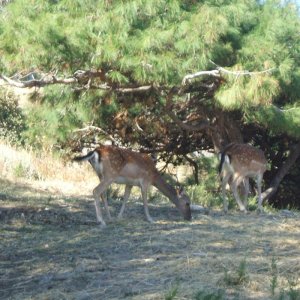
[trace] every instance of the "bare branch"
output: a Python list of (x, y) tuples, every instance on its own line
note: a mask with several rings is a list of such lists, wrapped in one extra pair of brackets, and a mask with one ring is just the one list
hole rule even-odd
[(209, 61), (213, 64), (214, 64), (221, 73), (229, 74), (238, 76), (245, 75), (249, 75), (249, 76), (262, 74), (267, 73), (271, 73), (276, 68), (271, 68), (261, 71), (254, 71), (252, 72), (247, 70), (235, 71), (231, 71), (224, 68), (220, 66), (219, 66), (212, 61)]
[(0, 79), (1, 78), (10, 85), (15, 87), (22, 88), (41, 87), (43, 87), (47, 85), (58, 84), (72, 84), (77, 82), (77, 79), (73, 77), (69, 78), (58, 78), (54, 76), (49, 76), (46, 78), (39, 80), (36, 79), (27, 81), (20, 81), (14, 80), (9, 78), (4, 75), (0, 75)]
[(189, 74), (184, 77), (182, 81), (182, 85), (186, 85), (192, 79), (202, 76), (207, 75), (216, 77), (220, 77), (220, 71), (218, 70), (213, 70), (211, 71), (200, 71), (193, 74)]
[(256, 75), (267, 73), (272, 73), (270, 72), (276, 69), (274, 68), (270, 68), (266, 70), (254, 72), (246, 71), (248, 70), (235, 71), (231, 71), (219, 66), (212, 61), (210, 62), (215, 65), (217, 69), (209, 71), (200, 71), (193, 74), (189, 74), (185, 76), (184, 77), (182, 81), (182, 86), (184, 86), (190, 82), (190, 80), (198, 77), (207, 75), (210, 76), (217, 77), (221, 77), (221, 73), (228, 74), (238, 76), (243, 76), (247, 75), (251, 76)]
[(62, 84), (66, 85), (73, 84), (77, 84), (80, 86), (73, 88), (76, 90), (86, 90), (93, 89), (108, 90), (112, 90), (121, 93), (142, 93), (148, 91), (154, 87), (151, 85), (142, 86), (134, 87), (115, 87), (111, 86), (105, 82), (102, 84), (93, 84), (92, 81), (93, 79), (98, 78), (102, 81), (106, 80), (105, 79), (105, 75), (102, 71), (86, 70), (88, 71), (81, 70), (77, 70), (72, 77), (64, 78), (60, 78), (53, 75), (47, 74), (41, 79), (34, 79), (25, 81), (12, 79), (4, 75), (0, 75), (0, 76), (8, 85), (20, 88), (45, 87), (44, 86), (56, 84)]
[(149, 85), (145, 86), (136, 87), (124, 88), (118, 88), (114, 89), (115, 91), (123, 93), (129, 93), (144, 92), (149, 90), (152, 89), (152, 85)]

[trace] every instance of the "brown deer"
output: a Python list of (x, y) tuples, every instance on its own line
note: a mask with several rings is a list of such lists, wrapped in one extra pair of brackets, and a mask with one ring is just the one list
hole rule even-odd
[[(247, 199), (249, 191), (249, 178), (255, 178), (257, 183), (258, 203), (258, 207), (259, 211), (263, 211), (262, 206), (262, 201), (261, 190), (263, 175), (267, 168), (267, 161), (263, 152), (263, 151), (247, 144), (241, 144), (231, 143), (224, 148), (220, 155), (221, 156), (219, 168), (219, 173), (222, 179), (222, 194), (224, 207), (224, 211), (228, 212), (228, 202), (226, 196), (226, 185), (231, 179), (231, 184), (230, 184), (232, 191), (241, 211), (247, 212)], [(241, 200), (238, 191), (238, 187), (243, 182), (244, 184), (244, 204)]]
[(125, 192), (121, 209), (118, 217), (121, 218), (125, 208), (125, 204), (131, 192), (132, 186), (139, 186), (141, 189), (145, 212), (147, 220), (152, 223), (153, 221), (149, 213), (147, 201), (147, 192), (149, 187), (153, 185), (173, 202), (185, 220), (191, 220), (190, 200), (183, 190), (177, 191), (163, 179), (157, 170), (154, 162), (148, 155), (121, 148), (114, 146), (106, 146), (102, 145), (84, 156), (80, 157), (75, 157), (73, 161), (83, 161), (88, 160), (98, 176), (100, 180), (100, 184), (92, 191), (95, 199), (95, 204), (97, 220), (104, 226), (106, 225), (101, 212), (99, 200), (101, 196), (109, 219), (111, 219), (105, 192), (112, 183), (125, 184)]

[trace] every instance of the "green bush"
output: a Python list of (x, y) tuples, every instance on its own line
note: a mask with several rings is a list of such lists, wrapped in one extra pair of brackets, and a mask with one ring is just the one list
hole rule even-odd
[(187, 181), (187, 191), (190, 197), (193, 204), (198, 204), (209, 207), (218, 206), (222, 206), (222, 199), (219, 190), (220, 185), (220, 181), (217, 170), (218, 161), (216, 157), (211, 157), (209, 158), (205, 157), (201, 157), (198, 161), (199, 172), (198, 177), (199, 175), (199, 183), (197, 186), (191, 177)]
[(25, 118), (21, 110), (18, 105), (18, 101), (11, 92), (3, 91), (3, 89), (0, 93), (0, 138), (10, 142), (14, 144), (23, 144), (22, 133), (26, 127), (25, 122)]

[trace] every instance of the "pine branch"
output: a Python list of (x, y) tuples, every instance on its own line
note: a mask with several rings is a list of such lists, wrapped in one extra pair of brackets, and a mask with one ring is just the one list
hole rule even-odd
[(44, 87), (49, 85), (60, 84), (66, 85), (75, 84), (80, 86), (73, 89), (78, 90), (98, 89), (103, 90), (111, 90), (122, 93), (138, 93), (148, 91), (154, 87), (151, 85), (140, 86), (134, 87), (127, 86), (121, 87), (109, 85), (106, 81), (102, 84), (92, 84), (92, 80), (96, 78), (102, 81), (106, 80), (105, 79), (105, 74), (101, 71), (97, 71), (89, 70), (85, 71), (81, 70), (77, 70), (71, 77), (63, 78), (56, 77), (55, 75), (46, 74), (42, 79), (36, 79), (24, 81), (12, 79), (2, 74), (1, 73), (0, 78), (9, 85), (20, 88)]
[(221, 75), (219, 70), (214, 70), (210, 71), (200, 71), (193, 74), (189, 74), (184, 77), (182, 81), (182, 85), (185, 85), (191, 81), (189, 80), (202, 76), (207, 75), (215, 77), (220, 77)]
[(262, 71), (252, 72), (246, 70), (238, 71), (231, 71), (219, 66), (213, 62), (211, 60), (211, 63), (215, 65), (217, 69), (209, 71), (200, 71), (193, 74), (189, 74), (183, 77), (182, 84), (184, 86), (188, 84), (191, 80), (192, 79), (202, 76), (208, 75), (209, 76), (217, 77), (221, 77), (221, 73), (238, 76), (243, 76), (247, 75), (252, 76), (271, 72), (276, 69), (274, 68), (270, 68)]
[(11, 79), (2, 74), (1, 73), (0, 78), (4, 80), (8, 85), (20, 88), (45, 87), (44, 86), (56, 84), (63, 84), (67, 85), (68, 84), (72, 84), (77, 82), (77, 79), (73, 77), (69, 78), (58, 78), (55, 76), (50, 76), (46, 78), (39, 80), (35, 79), (27, 81), (19, 81)]

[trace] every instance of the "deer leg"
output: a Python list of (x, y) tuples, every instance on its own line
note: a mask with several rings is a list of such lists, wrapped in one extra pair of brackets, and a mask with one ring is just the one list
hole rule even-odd
[(263, 212), (262, 201), (263, 201), (261, 193), (261, 188), (263, 176), (264, 175), (260, 174), (257, 177), (257, 181), (258, 197), (258, 208), (259, 212)]
[(233, 179), (232, 186), (232, 190), (234, 197), (235, 198), (238, 205), (239, 205), (240, 211), (247, 212), (247, 210), (245, 206), (242, 202), (239, 195), (238, 190), (237, 192), (238, 187), (243, 180), (244, 179), (240, 176), (235, 176)]
[(102, 201), (104, 204), (105, 209), (109, 220), (112, 220), (111, 214), (110, 213), (108, 204), (107, 199), (107, 193), (105, 190), (105, 192), (101, 194), (101, 197)]
[(126, 185), (125, 190), (125, 192), (123, 198), (123, 202), (122, 206), (118, 215), (118, 219), (121, 219), (123, 215), (125, 209), (125, 205), (130, 195), (130, 194), (132, 187), (131, 185)]
[(154, 223), (154, 221), (150, 215), (149, 212), (147, 198), (148, 185), (142, 185), (141, 188), (142, 195), (144, 206), (144, 211), (147, 219), (150, 223)]
[(95, 205), (97, 221), (103, 226), (106, 226), (106, 224), (103, 218), (99, 200), (102, 194), (104, 193), (111, 183), (112, 182), (107, 182), (103, 181), (93, 190), (93, 194), (95, 201)]
[(226, 214), (228, 211), (228, 200), (226, 196), (226, 186), (229, 180), (231, 175), (228, 172), (222, 179), (222, 191), (223, 205), (223, 209)]
[(249, 191), (249, 178), (245, 178), (243, 182), (244, 182), (244, 189), (243, 202), (245, 207), (247, 208), (248, 204), (248, 200), (247, 202)]

